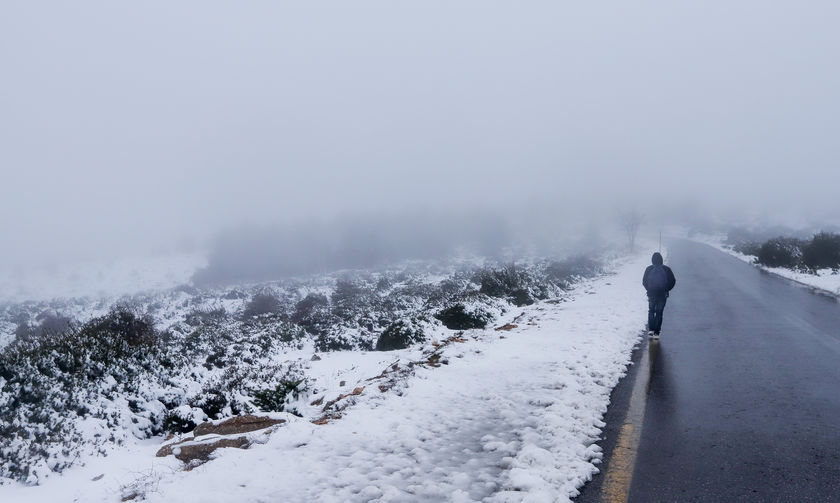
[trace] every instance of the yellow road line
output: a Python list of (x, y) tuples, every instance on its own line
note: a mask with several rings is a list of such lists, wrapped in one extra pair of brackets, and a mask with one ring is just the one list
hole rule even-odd
[(651, 350), (655, 351), (658, 347), (658, 340), (645, 345), (632, 391), (626, 418), (620, 430), (617, 442), (613, 451), (601, 490), (601, 501), (605, 503), (626, 503), (629, 495), (645, 412), (647, 390), (650, 377), (651, 361)]

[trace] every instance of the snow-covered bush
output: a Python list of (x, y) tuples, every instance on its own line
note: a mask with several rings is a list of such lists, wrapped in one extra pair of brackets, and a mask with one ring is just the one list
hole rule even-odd
[(326, 333), (332, 325), (336, 323), (330, 310), (330, 302), (326, 295), (319, 293), (310, 293), (296, 303), (291, 319), (295, 323), (302, 327), (311, 334), (318, 335)]
[[(84, 439), (76, 429), (74, 419), (94, 419), (108, 428), (120, 415), (103, 407), (103, 402), (118, 400), (118, 395), (133, 397), (139, 388), (138, 377), (159, 361), (162, 348), (158, 335), (149, 319), (122, 307), (116, 307), (106, 315), (91, 320), (78, 329), (71, 329), (64, 333), (35, 340), (17, 341), (0, 355), (0, 476), (33, 483), (38, 480), (39, 472), (60, 471), (71, 464)], [(136, 428), (153, 430), (153, 414), (149, 413), (136, 422)]]
[(262, 411), (267, 412), (283, 412), (289, 404), (294, 400), (298, 400), (302, 394), (306, 391), (305, 379), (289, 380), (291, 379), (282, 379), (275, 386), (268, 388), (255, 389), (250, 392), (253, 397), (253, 404)]
[(415, 318), (407, 320), (399, 320), (393, 323), (386, 328), (379, 337), (376, 343), (375, 350), (380, 351), (387, 351), (407, 348), (414, 344), (424, 341), (426, 337), (422, 321)]
[(488, 268), (477, 271), (476, 280), (480, 285), (480, 292), (491, 297), (504, 298), (517, 306), (529, 305), (535, 302), (530, 288), (539, 282), (530, 275), (528, 271), (513, 264), (509, 264), (499, 269)]
[(492, 321), (493, 317), (490, 312), (475, 305), (468, 306), (462, 303), (457, 303), (435, 314), (435, 318), (439, 319), (448, 329), (457, 330), (481, 329), (486, 327), (488, 323)]
[(817, 234), (807, 243), (802, 247), (802, 261), (810, 270), (815, 270), (828, 268), (836, 270), (840, 268), (840, 234), (835, 234), (826, 232), (822, 232)]
[(48, 309), (38, 314), (35, 318), (35, 323), (31, 324), (27, 321), (20, 322), (15, 331), (15, 338), (20, 341), (33, 341), (56, 336), (72, 329), (76, 323), (72, 318), (50, 309)]
[(757, 258), (757, 262), (768, 267), (783, 267), (793, 269), (802, 267), (802, 255), (803, 241), (795, 238), (778, 237), (767, 241), (762, 244), (758, 251)]
[(261, 291), (254, 295), (244, 309), (243, 316), (247, 318), (263, 315), (280, 313), (282, 310), (282, 306), (279, 299), (270, 291)]
[(181, 405), (166, 412), (164, 417), (162, 427), (165, 432), (172, 433), (186, 433), (191, 431), (201, 422), (207, 419), (207, 415), (201, 409), (187, 405)]
[(757, 256), (761, 249), (761, 243), (753, 242), (741, 242), (732, 246), (732, 249), (737, 252), (746, 255), (753, 256)]
[(227, 314), (223, 307), (216, 308), (200, 308), (192, 311), (185, 316), (185, 324), (192, 326), (197, 326), (205, 324), (217, 323), (224, 320)]
[(545, 270), (546, 278), (546, 283), (565, 289), (570, 287), (579, 280), (595, 276), (603, 272), (603, 265), (599, 260), (582, 255), (566, 258), (568, 259), (550, 261), (547, 265)]

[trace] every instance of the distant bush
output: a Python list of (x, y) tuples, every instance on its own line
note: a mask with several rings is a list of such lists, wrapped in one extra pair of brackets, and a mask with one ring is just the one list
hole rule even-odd
[(815, 235), (812, 240), (803, 246), (802, 251), (802, 262), (809, 268), (813, 270), (826, 268), (830, 268), (835, 270), (840, 269), (840, 234), (835, 234), (822, 232)]
[(224, 293), (221, 298), (228, 300), (237, 300), (247, 298), (247, 294), (238, 289), (232, 289)]
[(376, 296), (372, 289), (361, 282), (345, 279), (341, 279), (336, 282), (335, 289), (331, 297), (331, 303), (333, 314), (342, 319), (348, 321), (355, 318), (362, 311), (366, 311), (375, 300)]
[(217, 323), (223, 321), (226, 317), (226, 310), (222, 307), (212, 309), (197, 309), (185, 315), (185, 323), (191, 326), (195, 326), (212, 323)]
[[(339, 351), (346, 351), (356, 349), (356, 345), (361, 342), (357, 339), (341, 330), (341, 327), (334, 327), (317, 335), (314, 341), (315, 349), (320, 352)], [(372, 349), (363, 344), (359, 349)]]
[(754, 256), (758, 256), (761, 249), (761, 243), (754, 242), (748, 241), (744, 241), (736, 244), (732, 246), (732, 249), (737, 252), (745, 255)]
[(455, 330), (482, 329), (486, 327), (488, 323), (492, 321), (493, 316), (483, 310), (477, 309), (469, 309), (463, 304), (459, 303), (444, 309), (434, 316), (439, 320), (449, 329)]
[(495, 269), (485, 269), (479, 270), (476, 274), (476, 280), (480, 285), (479, 291), (484, 294), (492, 297), (503, 298), (518, 290), (522, 290), (526, 282), (521, 271), (513, 264), (509, 264), (501, 268)]
[(778, 237), (767, 241), (760, 246), (757, 256), (757, 262), (768, 267), (782, 267), (794, 269), (802, 267), (802, 249), (804, 244), (802, 240), (793, 238)]
[(524, 268), (518, 267), (513, 263), (497, 269), (487, 268), (479, 270), (473, 279), (480, 285), (479, 292), (490, 297), (502, 298), (517, 306), (532, 305), (535, 301), (535, 297), (542, 297), (539, 293), (535, 295), (532, 289), (539, 286), (539, 280), (532, 275)]
[(81, 336), (91, 338), (105, 346), (112, 345), (116, 347), (122, 342), (132, 347), (151, 346), (158, 342), (158, 334), (154, 327), (154, 320), (151, 316), (138, 314), (129, 308), (121, 306), (116, 306), (106, 315), (87, 322), (80, 331)]
[(57, 337), (76, 329), (77, 325), (76, 321), (69, 317), (51, 310), (45, 310), (35, 317), (36, 324), (30, 324), (27, 322), (20, 323), (15, 330), (15, 338), (18, 343), (32, 343), (44, 340), (44, 339)]
[(330, 309), (330, 302), (326, 295), (322, 294), (311, 293), (296, 303), (293, 312), (291, 316), (291, 320), (302, 327), (311, 334), (316, 335), (321, 335), (327, 333), (329, 329), (334, 323)]
[(375, 350), (380, 351), (388, 351), (407, 348), (413, 344), (421, 342), (425, 340), (425, 334), (423, 328), (413, 320), (398, 320), (387, 327), (379, 337), (375, 346)]
[(280, 300), (272, 293), (268, 291), (263, 291), (254, 295), (246, 305), (243, 314), (245, 318), (271, 314), (276, 314), (282, 312), (282, 306)]
[(728, 230), (726, 238), (724, 240), (724, 244), (734, 247), (744, 243), (758, 243), (764, 240), (753, 232), (743, 227), (734, 227)]
[(263, 351), (267, 351), (270, 346), (277, 344), (277, 342), (289, 343), (297, 341), (301, 339), (306, 335), (306, 331), (301, 327), (291, 322), (273, 317), (259, 317), (246, 320), (242, 323), (241, 328), (242, 334), (258, 337), (249, 339), (251, 342), (261, 346)]
[(602, 264), (598, 260), (581, 255), (562, 260), (550, 262), (546, 268), (546, 275), (548, 280), (552, 283), (563, 288), (568, 288), (580, 279), (592, 277), (602, 272)]
[(800, 239), (808, 239), (811, 235), (808, 231), (794, 229), (782, 226), (772, 226), (760, 228), (752, 229), (741, 227), (730, 228), (723, 243), (731, 247), (733, 247), (747, 243), (755, 243), (760, 244), (773, 239), (778, 236), (785, 236)]

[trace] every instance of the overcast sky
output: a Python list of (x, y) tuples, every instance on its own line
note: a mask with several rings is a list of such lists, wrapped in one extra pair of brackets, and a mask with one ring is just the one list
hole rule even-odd
[(247, 224), (400, 211), (537, 207), (567, 208), (572, 203), (602, 208), (648, 200), (653, 187), (669, 200), (689, 200), (716, 206), (762, 209), (770, 215), (831, 213), (837, 206), (840, 110), (840, 1), (572, 2), (568, 1), (368, 2), (55, 1), (3, 0), (0, 9), (0, 259), (11, 262), (151, 250), (203, 241), (220, 229)]

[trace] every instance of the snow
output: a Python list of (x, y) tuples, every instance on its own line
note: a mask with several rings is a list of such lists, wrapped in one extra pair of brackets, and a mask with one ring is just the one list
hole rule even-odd
[(507, 312), (495, 325), (517, 324), (511, 331), (473, 330), (439, 350), (441, 366), (415, 365), (403, 383), (382, 393), (369, 379), (395, 363), (403, 369), (427, 355), (432, 346), (391, 352), (338, 352), (321, 354), (322, 360), (307, 362), (307, 375), (315, 380), (317, 392), (306, 401), (323, 396), (328, 400), (364, 385), (361, 395), (348, 397), (341, 417), (321, 426), (287, 413), (278, 416), (288, 420), (265, 443), (246, 450), (224, 449), (217, 458), (186, 473), (175, 458), (154, 458), (161, 439), (128, 441), (106, 457), (92, 458), (33, 488), (16, 484), (0, 487), (2, 501), (118, 501), (128, 493), (144, 494), (147, 501), (171, 502), (284, 501), (466, 501), (513, 502), (568, 501), (595, 472), (602, 455), (597, 442), (611, 391), (625, 371), (644, 324), (646, 305), (639, 279), (650, 257), (646, 252), (615, 264), (615, 274), (578, 284), (569, 301), (544, 302)]
[(840, 273), (829, 268), (825, 269), (821, 269), (813, 272), (806, 272), (779, 267), (768, 267), (754, 263), (757, 257), (740, 253), (724, 245), (722, 237), (707, 236), (696, 240), (709, 245), (756, 267), (810, 287), (818, 289), (836, 296), (840, 296)]

